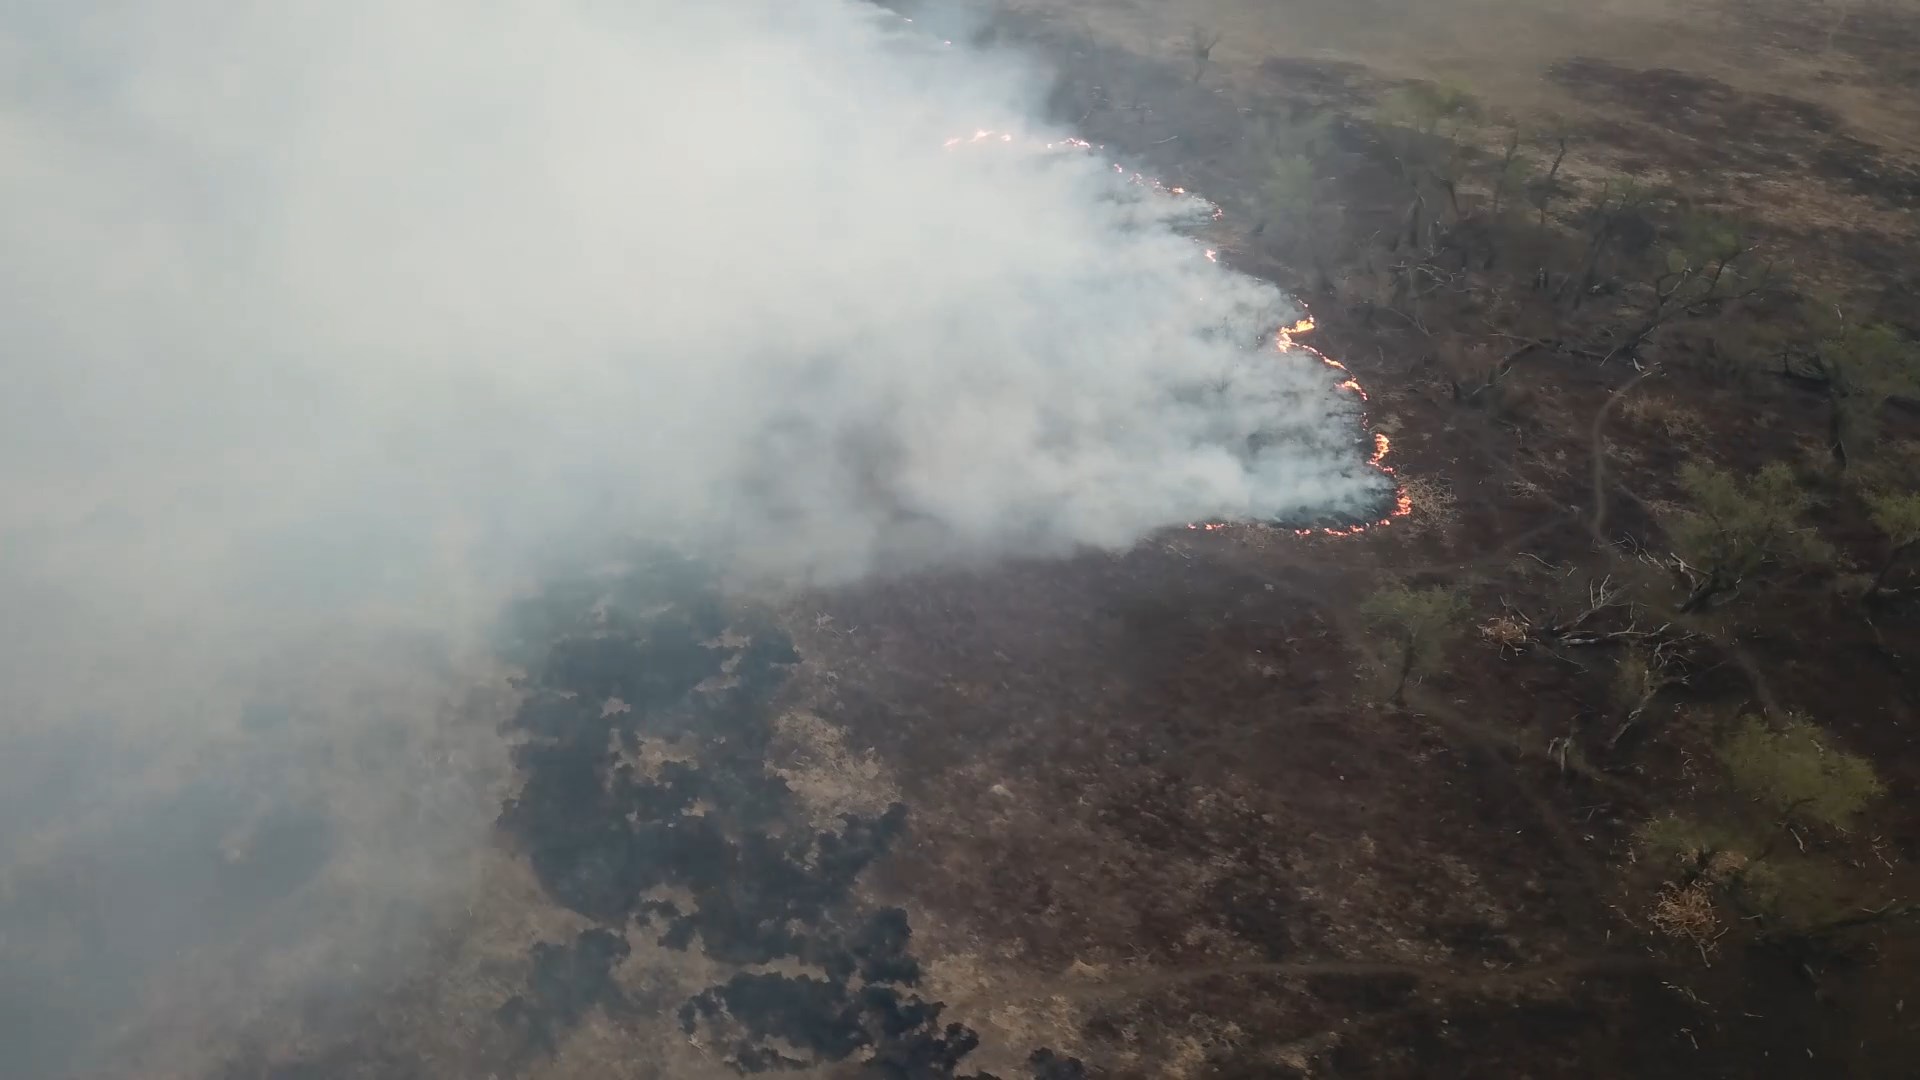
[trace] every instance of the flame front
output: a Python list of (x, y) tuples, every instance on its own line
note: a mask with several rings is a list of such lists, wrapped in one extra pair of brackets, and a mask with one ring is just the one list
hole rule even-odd
[[(1276, 346), (1282, 354), (1306, 354), (1340, 372), (1344, 377), (1334, 385), (1336, 390), (1353, 393), (1363, 402), (1370, 400), (1364, 388), (1344, 364), (1298, 338), (1315, 330), (1317, 324), (1308, 313), (1276, 333)], [(1404, 485), (1396, 483), (1394, 508), (1377, 522), (1340, 528), (1293, 529), (1295, 535), (1353, 536), (1409, 515), (1412, 510), (1411, 497)], [(1188, 196), (1185, 187), (1164, 185), (1160, 180), (1135, 172), (1130, 175), (1121, 163), (1109, 163), (1115, 173), (1129, 178), (1127, 182), (1147, 187), (1155, 192), (1172, 196)], [(1366, 464), (1389, 478), (1395, 476), (1392, 467), (1384, 463), (1392, 445), (1386, 433), (1373, 432), (1374, 448)], [(946, 139), (943, 146), (950, 149), (963, 143), (993, 142), (1012, 143), (1016, 137), (1011, 133), (979, 128), (968, 138), (954, 137)], [(1106, 149), (1104, 144), (1093, 144), (1084, 139), (1069, 137), (1042, 144), (1046, 150), (1069, 149), (1089, 152)], [(1211, 532), (1228, 528), (1233, 522), (1215, 521), (1188, 523), (1188, 530)], [(1218, 249), (1203, 249), (1203, 257), (1211, 263), (1219, 263)], [(1224, 217), (1224, 209), (1210, 202), (1212, 220), (1219, 221)], [(1363, 410), (1360, 423), (1365, 427), (1367, 419)]]
[[(1276, 331), (1276, 348), (1283, 354), (1303, 353), (1344, 374), (1345, 378), (1335, 384), (1335, 389), (1356, 394), (1365, 403), (1368, 399), (1365, 390), (1344, 364), (1312, 346), (1299, 341), (1298, 337), (1316, 330), (1316, 324), (1311, 315), (1305, 315), (1294, 323)], [(1406, 517), (1412, 512), (1411, 496), (1404, 486), (1396, 483), (1394, 508), (1379, 521), (1340, 528), (1328, 527), (1291, 530), (1298, 536), (1321, 535), (1339, 537), (1358, 535), (1372, 528), (1391, 524), (1394, 519)], [(1395, 471), (1384, 462), (1391, 449), (1390, 437), (1384, 433), (1374, 431), (1372, 452), (1367, 461), (1368, 466), (1391, 478)], [(1187, 524), (1189, 530), (1209, 532), (1228, 528), (1232, 522), (1200, 522)], [(1210, 261), (1215, 261), (1215, 251), (1205, 253)], [(1366, 419), (1363, 411), (1361, 422), (1365, 427)]]

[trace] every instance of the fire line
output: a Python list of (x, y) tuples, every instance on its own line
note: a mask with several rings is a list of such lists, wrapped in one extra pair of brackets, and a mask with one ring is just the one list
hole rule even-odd
[[(1344, 363), (1297, 339), (1316, 330), (1316, 324), (1310, 313), (1276, 332), (1276, 348), (1283, 354), (1305, 354), (1337, 370), (1345, 377), (1335, 384), (1335, 390), (1356, 394), (1363, 403), (1369, 401), (1366, 391)], [(1388, 524), (1411, 513), (1411, 497), (1404, 485), (1395, 481), (1394, 508), (1384, 517), (1374, 522), (1342, 527), (1321, 527), (1290, 530), (1297, 536), (1351, 537)], [(1161, 181), (1134, 171), (1130, 176), (1122, 164), (1110, 161), (1111, 168), (1129, 182), (1169, 196), (1188, 196), (1186, 188), (1166, 185)], [(1386, 433), (1372, 432), (1374, 446), (1366, 465), (1395, 480), (1394, 468), (1384, 463), (1392, 445)], [(952, 137), (945, 140), (943, 147), (949, 150), (963, 143), (990, 142), (1013, 143), (1015, 134), (978, 128), (970, 138)], [(1105, 146), (1072, 136), (1041, 144), (1046, 150), (1069, 149), (1088, 153), (1105, 150)], [(1238, 525), (1260, 524), (1248, 522), (1213, 521), (1188, 523), (1188, 530), (1212, 532)], [(1212, 221), (1224, 218), (1224, 209), (1209, 202)], [(1203, 258), (1218, 264), (1218, 249), (1203, 249)], [(1363, 409), (1359, 420), (1363, 430), (1367, 428), (1368, 418)]]

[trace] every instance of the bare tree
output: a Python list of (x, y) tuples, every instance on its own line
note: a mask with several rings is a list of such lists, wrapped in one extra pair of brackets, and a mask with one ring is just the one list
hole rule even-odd
[(1194, 66), (1193, 83), (1198, 84), (1211, 60), (1211, 54), (1222, 35), (1197, 23), (1192, 26), (1187, 42), (1189, 49), (1189, 54)]
[(1448, 228), (1443, 238), (1444, 246), (1456, 254), (1460, 269), (1474, 268), (1484, 272), (1493, 270), (1500, 261), (1501, 244), (1511, 210), (1530, 183), (1533, 171), (1529, 155), (1523, 143), (1523, 132), (1517, 124), (1506, 129), (1501, 156), (1490, 164), (1486, 178), (1489, 191), (1487, 202), (1480, 207), (1471, 208)]
[[(1629, 730), (1636, 725), (1662, 692), (1686, 683), (1694, 666), (1694, 649), (1699, 637), (1667, 621), (1643, 620), (1643, 606), (1631, 599), (1629, 587), (1615, 582), (1610, 575), (1587, 583), (1585, 595), (1557, 618), (1533, 618), (1503, 601), (1506, 613), (1480, 628), (1483, 636), (1515, 651), (1530, 647), (1560, 659), (1571, 660), (1563, 650), (1586, 647), (1622, 649), (1612, 690), (1623, 717), (1605, 745), (1612, 752)], [(1557, 740), (1569, 748), (1570, 740)]]
[(1554, 135), (1557, 147), (1551, 164), (1546, 172), (1527, 181), (1525, 187), (1528, 200), (1538, 213), (1537, 231), (1544, 236), (1548, 211), (1553, 199), (1565, 192), (1565, 184), (1558, 179), (1560, 170), (1568, 151), (1569, 136), (1562, 131)]
[(1715, 313), (1730, 302), (1751, 296), (1772, 284), (1771, 265), (1749, 274), (1745, 263), (1755, 246), (1738, 224), (1721, 218), (1691, 217), (1682, 222), (1679, 242), (1666, 250), (1664, 270), (1638, 288), (1647, 305), (1638, 326), (1601, 358), (1603, 363), (1618, 356), (1638, 364), (1637, 352), (1661, 327), (1677, 319), (1694, 318)]
[(1451, 389), (1454, 400), (1469, 407), (1488, 407), (1498, 410), (1509, 404), (1509, 393), (1506, 381), (1520, 360), (1535, 352), (1550, 349), (1549, 343), (1527, 340), (1501, 355), (1499, 359), (1482, 367), (1468, 380), (1455, 379), (1451, 381)]
[(1418, 251), (1432, 250), (1432, 231), (1441, 215), (1429, 212), (1429, 198), (1445, 195), (1445, 209), (1456, 221), (1459, 216), (1458, 185), (1464, 157), (1459, 135), (1479, 114), (1479, 107), (1472, 97), (1459, 88), (1419, 82), (1395, 95), (1387, 104), (1387, 141), (1407, 190), (1409, 202), (1396, 242)]
[(1500, 215), (1504, 201), (1509, 192), (1523, 186), (1527, 175), (1527, 163), (1520, 151), (1521, 132), (1517, 126), (1509, 129), (1505, 143), (1502, 158), (1496, 170), (1491, 199), (1491, 213), (1496, 218)]
[(1844, 29), (1850, 12), (1851, 0), (1833, 0), (1834, 15), (1826, 31), (1824, 51), (1829, 54), (1833, 52), (1838, 34)]
[(1617, 187), (1610, 182), (1604, 186), (1586, 213), (1587, 237), (1579, 275), (1563, 278), (1553, 294), (1555, 301), (1571, 297), (1571, 306), (1577, 309), (1592, 290), (1603, 259), (1619, 238), (1626, 223), (1637, 216), (1649, 197), (1643, 187), (1627, 180)]
[(1648, 709), (1664, 691), (1687, 683), (1689, 658), (1686, 649), (1692, 639), (1690, 635), (1656, 636), (1644, 642), (1632, 645), (1622, 657), (1615, 675), (1614, 691), (1623, 711), (1621, 720), (1606, 743), (1608, 751), (1615, 750), (1629, 731), (1639, 724)]

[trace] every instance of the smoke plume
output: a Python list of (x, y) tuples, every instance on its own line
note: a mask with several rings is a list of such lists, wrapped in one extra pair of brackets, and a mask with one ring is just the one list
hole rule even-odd
[[(1354, 408), (1324, 364), (1274, 349), (1274, 331), (1300, 314), (1277, 289), (1209, 262), (1190, 234), (1211, 212), (1201, 199), (1156, 190), (1039, 118), (1045, 80), (1021, 57), (977, 51), (855, 1), (344, 0), (326, 5), (127, 0), (0, 9), (0, 598), (9, 612), (0, 658), (8, 699), (0, 782), (16, 805), (0, 831), (0, 957), (10, 959), (0, 1032), (40, 1031), (21, 1069), (49, 1068), (91, 1028), (179, 957), (157, 939), (211, 940), (245, 920), (205, 901), (240, 856), (171, 859), (222, 828), (274, 849), (344, 895), (404, 906), (464, 828), (483, 829), (491, 788), (447, 780), (445, 758), (486, 751), (442, 746), (433, 702), (460, 686), (460, 658), (505, 587), (620, 536), (656, 537), (720, 555), (749, 575), (827, 583), (950, 560), (1124, 548), (1154, 530), (1194, 520), (1374, 517), (1383, 482), (1358, 447)], [(4, 954), (74, 899), (66, 889), (167, 902), (108, 901), (97, 934), (58, 955)], [(51, 884), (73, 857), (94, 868), (81, 886)]]

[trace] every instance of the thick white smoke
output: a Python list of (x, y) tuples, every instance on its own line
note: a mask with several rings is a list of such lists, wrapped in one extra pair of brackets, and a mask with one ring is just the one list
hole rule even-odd
[[(483, 622), (495, 587), (536, 564), (615, 535), (657, 535), (725, 554), (752, 572), (830, 581), (943, 559), (1125, 547), (1154, 529), (1198, 519), (1371, 515), (1383, 481), (1365, 465), (1351, 404), (1322, 365), (1273, 350), (1273, 330), (1298, 314), (1275, 288), (1214, 266), (1182, 231), (1208, 208), (1125, 182), (1105, 157), (1055, 147), (1067, 134), (1037, 120), (1041, 82), (1016, 59), (967, 53), (854, 0), (340, 0), (325, 4), (180, 0), (77, 4), (0, 3), (0, 599), (10, 610), (0, 661), (10, 700), (0, 737), (44, 741), (86, 695), (108, 744), (135, 738), (191, 763), (238, 728), (220, 679), (346, 625), (468, 630)], [(62, 789), (76, 804), (108, 805), (78, 772)], [(1020, 137), (943, 144), (984, 128)]]
[[(1362, 512), (1380, 493), (1323, 369), (1273, 355), (1270, 331), (1297, 314), (1274, 288), (1209, 264), (1175, 226), (1205, 207), (1124, 183), (1100, 156), (1039, 150), (1049, 137), (1004, 66), (958, 55), (855, 2), (688, 4), (387, 2), (253, 8), (201, 1), (15, 19), (6, 139), (4, 466), (49, 553), (82, 532), (166, 564), (200, 555), (280, 581), (293, 561), (391, 562), (396, 577), (449, 522), (528, 546), (568, 527), (660, 531), (736, 542), (833, 575), (925, 550), (1059, 552), (1080, 544), (1121, 547), (1153, 529), (1197, 518)], [(1022, 132), (1021, 143), (943, 148), (945, 138), (985, 128)], [(1250, 459), (1246, 438), (1278, 436)]]

